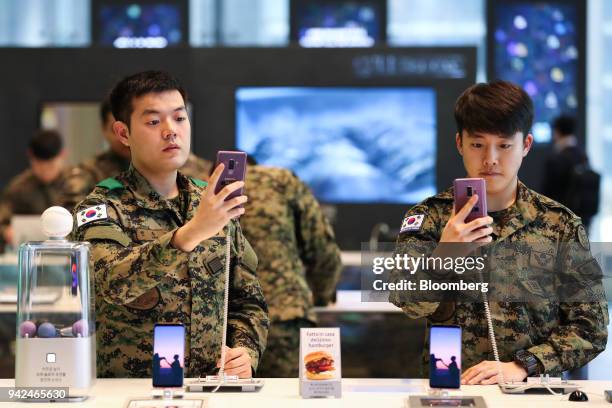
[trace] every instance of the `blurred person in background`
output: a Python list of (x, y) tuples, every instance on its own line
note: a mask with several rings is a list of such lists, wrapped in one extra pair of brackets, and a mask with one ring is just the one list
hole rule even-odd
[(239, 218), (244, 233), (259, 258), (257, 273), (269, 309), (270, 327), (267, 346), (258, 370), (258, 377), (298, 377), (300, 328), (316, 326), (316, 316), (312, 307), (326, 305), (335, 298), (335, 290), (341, 271), (340, 251), (336, 243), (332, 227), (322, 212), (318, 202), (306, 185), (294, 174), (284, 169), (257, 165), (250, 156), (245, 186), (249, 199), (245, 206), (246, 212)]
[(74, 198), (70, 197), (65, 184), (68, 177), (72, 175), (72, 170), (65, 166), (66, 154), (61, 135), (53, 130), (40, 130), (29, 143), (27, 151), (29, 166), (26, 170), (13, 178), (3, 192), (0, 201), (0, 246), (4, 252), (6, 245), (14, 246), (13, 231), (10, 225), (13, 215), (39, 215), (49, 207), (56, 205), (66, 205), (70, 211), (70, 203), (75, 204)]
[(576, 123), (574, 118), (568, 115), (561, 115), (554, 120), (551, 125), (553, 133), (553, 144), (554, 152), (547, 158), (544, 168), (544, 179), (542, 189), (543, 194), (564, 205), (581, 217), (584, 225), (588, 230), (593, 216), (598, 212), (600, 183), (600, 176), (590, 168), (588, 157), (583, 149), (579, 146), (576, 134)]

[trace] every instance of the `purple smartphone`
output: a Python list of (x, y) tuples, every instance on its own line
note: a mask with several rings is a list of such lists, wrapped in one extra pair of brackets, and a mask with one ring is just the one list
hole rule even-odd
[(454, 199), (455, 213), (459, 212), (464, 207), (467, 202), (474, 194), (478, 195), (478, 200), (466, 218), (465, 221), (467, 223), (475, 219), (487, 216), (486, 187), (485, 179), (481, 178), (462, 178), (454, 180)]
[[(219, 181), (215, 187), (215, 194), (218, 194), (221, 189), (227, 185), (237, 181), (244, 181), (246, 173), (247, 154), (245, 152), (235, 151), (218, 151), (217, 154), (215, 168), (222, 162), (224, 165), (224, 169)], [(225, 200), (226, 201), (239, 196), (243, 194), (243, 188), (240, 188), (229, 195)]]

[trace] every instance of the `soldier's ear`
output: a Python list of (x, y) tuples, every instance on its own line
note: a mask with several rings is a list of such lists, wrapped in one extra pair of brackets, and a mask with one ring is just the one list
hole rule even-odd
[(525, 157), (529, 152), (532, 146), (534, 139), (532, 135), (533, 134), (529, 134), (524, 138), (523, 145), (523, 157)]
[(458, 151), (461, 156), (463, 156), (462, 141), (462, 136), (457, 132), (455, 137), (456, 139), (456, 146)]
[(113, 131), (118, 138), (119, 140), (124, 146), (128, 147), (130, 146), (129, 141), (129, 127), (124, 122), (120, 121), (115, 121), (112, 126)]

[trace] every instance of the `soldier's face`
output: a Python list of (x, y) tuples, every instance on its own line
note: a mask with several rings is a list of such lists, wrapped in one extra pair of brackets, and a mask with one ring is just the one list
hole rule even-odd
[(146, 171), (150, 173), (162, 173), (176, 170), (184, 165), (188, 157), (190, 149), (190, 124), (183, 99), (179, 91), (174, 90), (158, 93), (149, 93), (132, 100), (133, 109), (129, 130), (123, 122), (115, 122), (113, 129), (122, 143), (130, 148), (132, 161), (137, 169)]
[(482, 133), (473, 134), (464, 131), (461, 138), (457, 133), (456, 138), (457, 149), (462, 156), (467, 175), (471, 178), (485, 178), (488, 194), (494, 194), (503, 192), (510, 188), (515, 188), (517, 176), (523, 159), (528, 153), (534, 140), (531, 133), (524, 138), (522, 132), (518, 132), (511, 137), (502, 137), (494, 134)]
[(36, 178), (44, 184), (50, 184), (59, 176), (64, 167), (65, 151), (62, 151), (59, 155), (51, 159), (43, 160), (32, 157), (30, 157), (30, 166), (32, 171)]

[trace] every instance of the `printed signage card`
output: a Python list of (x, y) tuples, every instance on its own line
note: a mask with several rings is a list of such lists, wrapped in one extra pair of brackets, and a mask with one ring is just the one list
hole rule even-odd
[(339, 328), (301, 328), (300, 337), (300, 395), (304, 398), (327, 397), (341, 398), (341, 361), (340, 332)]

